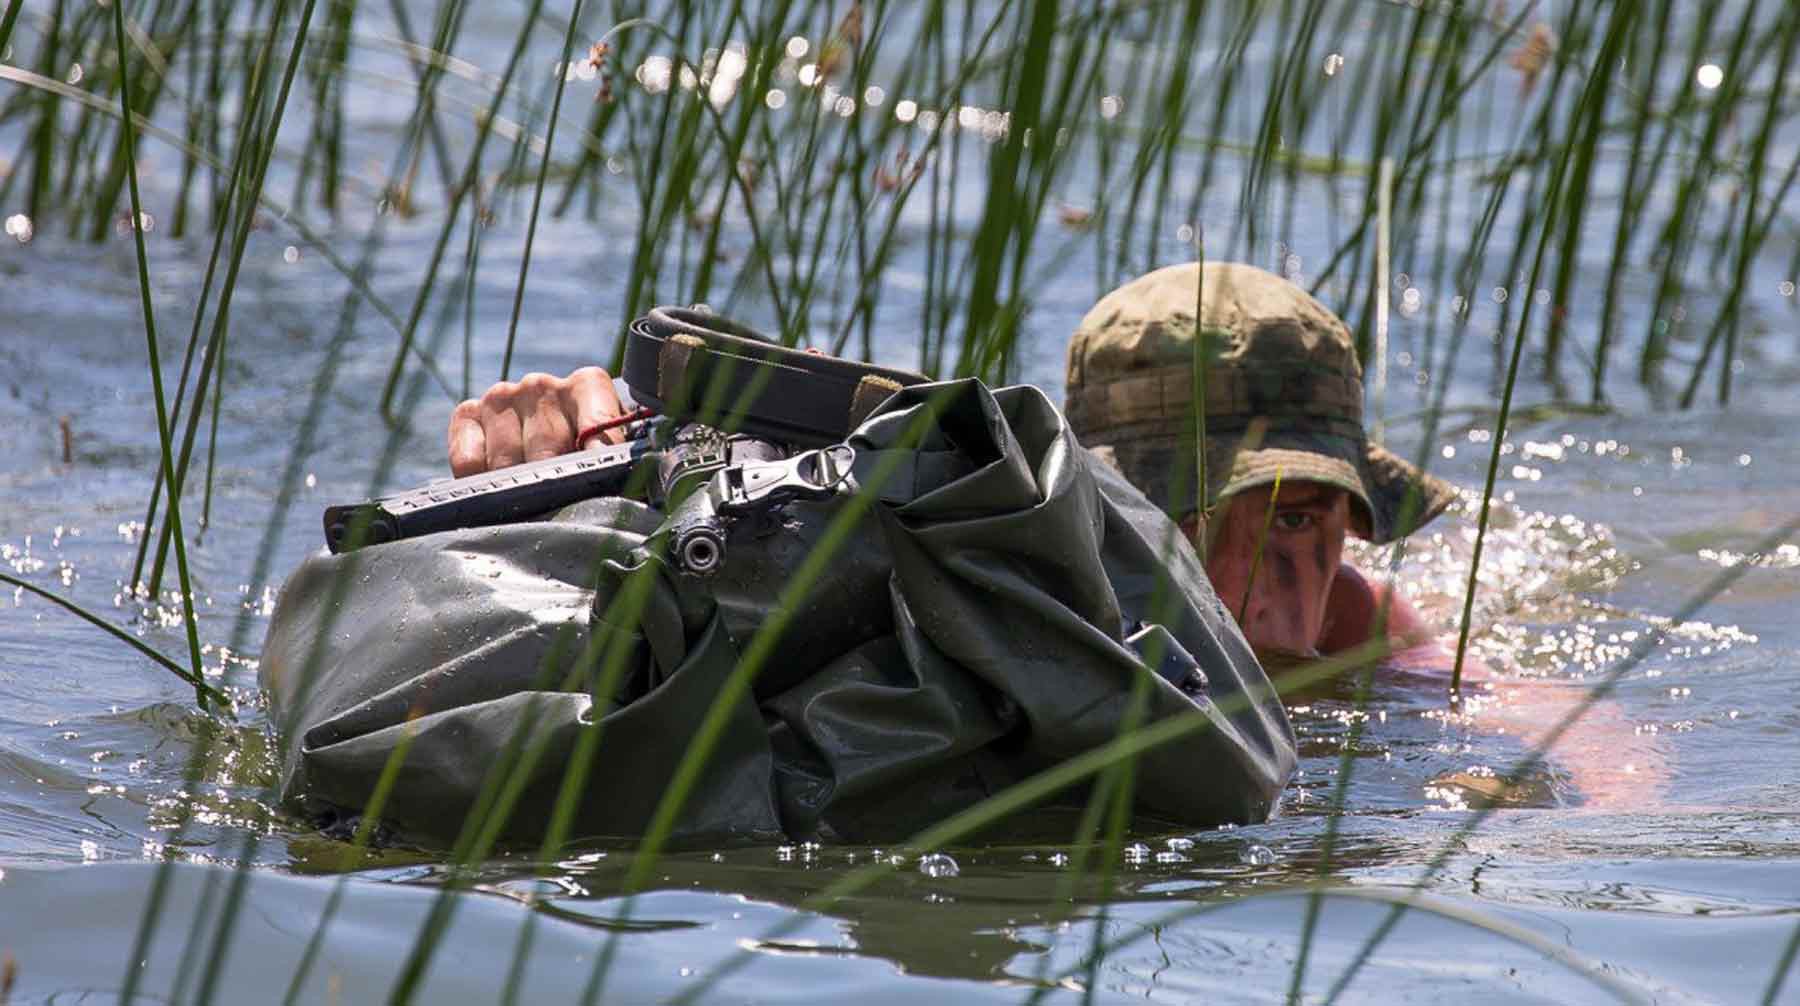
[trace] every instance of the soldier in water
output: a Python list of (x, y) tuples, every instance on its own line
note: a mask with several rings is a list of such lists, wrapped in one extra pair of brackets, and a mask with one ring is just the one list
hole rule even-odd
[[(1363, 386), (1354, 340), (1346, 323), (1297, 286), (1267, 271), (1236, 263), (1187, 264), (1155, 270), (1108, 293), (1084, 316), (1068, 348), (1066, 418), (1078, 439), (1179, 520), (1217, 591), (1254, 649), (1270, 666), (1342, 652), (1376, 640), (1385, 625), (1386, 645), (1411, 670), (1449, 674), (1454, 658), (1428, 620), (1398, 593), (1344, 558), (1350, 535), (1378, 544), (1398, 541), (1438, 515), (1457, 497), (1457, 489), (1368, 440), (1362, 420)], [(537, 373), (458, 405), (449, 424), (451, 470), (463, 475), (574, 450), (610, 433), (589, 433), (622, 410), (608, 374), (591, 366), (562, 379)], [(1590, 806), (1642, 806), (1664, 778), (1662, 748), (1638, 736), (1615, 705), (1603, 702), (1559, 741), (1557, 763)], [(1463, 677), (1484, 722), (1533, 744), (1582, 694), (1558, 683), (1507, 680), (1499, 691), (1492, 673), (1473, 661)], [(1194, 352), (1196, 337), (1205, 339), (1205, 491), (1196, 495)]]

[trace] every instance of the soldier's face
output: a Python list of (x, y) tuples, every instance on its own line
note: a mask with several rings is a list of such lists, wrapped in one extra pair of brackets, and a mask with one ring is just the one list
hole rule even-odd
[(1271, 510), (1271, 486), (1247, 490), (1228, 498), (1214, 519), (1222, 522), (1207, 555), (1206, 570), (1220, 598), (1237, 618), (1248, 641), (1261, 654), (1314, 657), (1325, 626), (1329, 598), (1340, 564), (1352, 517), (1348, 494), (1339, 488), (1312, 482), (1284, 482)]

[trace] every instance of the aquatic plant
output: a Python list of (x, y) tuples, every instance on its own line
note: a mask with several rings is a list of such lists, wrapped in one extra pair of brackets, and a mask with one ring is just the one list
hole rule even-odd
[[(1439, 374), (1419, 461), (1429, 462), (1450, 370), (1485, 337), (1497, 361), (1491, 448), (1456, 658), (1464, 661), (1498, 465), (1522, 367), (1531, 360), (1559, 405), (1602, 407), (1627, 394), (1689, 407), (1709, 374), (1728, 402), (1757, 302), (1749, 278), (1770, 255), (1800, 158), (1772, 177), (1768, 162), (1787, 117), (1800, 8), (1749, 1), (1737, 22), (1687, 12), (1670, 0), (1569, 4), (1553, 23), (1531, 4), (1225, 0), (772, 3), (524, 4), (498, 75), (467, 61), (469, 4), (440, 0), (422, 41), (403, 2), (381, 11), (357, 2), (142, 0), (96, 5), (8, 0), (0, 28), (0, 140), (19, 144), (0, 182), (0, 203), (22, 189), (26, 212), (6, 233), (21, 242), (51, 227), (88, 241), (132, 235), (161, 456), (147, 499), (133, 585), (156, 600), (173, 550), (189, 660), (172, 661), (121, 630), (113, 633), (191, 684), (201, 707), (225, 715), (229, 697), (203, 679), (182, 515), (209, 395), (212, 420), (200, 508), (209, 515), (235, 292), (251, 232), (284, 227), (343, 276), (346, 301), (281, 484), (280, 516), (292, 505), (316, 418), (364, 306), (396, 335), (378, 411), (393, 428), (373, 483), (379, 487), (404, 444), (402, 430), (429, 384), (456, 398), (440, 354), (458, 314), (463, 327), (461, 391), (510, 374), (540, 218), (627, 208), (635, 230), (615, 328), (657, 302), (703, 302), (762, 321), (785, 342), (872, 358), (877, 317), (917, 310), (915, 367), (937, 376), (1015, 377), (1046, 263), (1091, 258), (1097, 291), (1170, 259), (1229, 254), (1297, 278), (1354, 324), (1384, 423), (1387, 312), (1419, 310), (1421, 291), (1451, 292), (1447, 311), (1432, 311), (1421, 374)], [(1119, 736), (913, 838), (912, 853), (952, 846), (1071, 786), (1092, 781), (1060, 901), (1090, 883), (1103, 899), (1128, 837), (1134, 758), (1206, 724), (1198, 717), (1144, 724), (1132, 716)], [(393, 998), (412, 998), (464, 889), (494, 852), (539, 746), (524, 733), (488, 771)], [(211, 248), (173, 396), (165, 397), (149, 259), (157, 215), (174, 237), (206, 226)], [(758, 634), (710, 711), (620, 889), (643, 890), (734, 698), (747, 690), (787, 622), (776, 618)], [(524, 224), (500, 373), (470, 377), (474, 320), (484, 232)], [(359, 178), (345, 101), (367, 91), (403, 96), (411, 110), (382, 176)], [(192, 925), (178, 985), (207, 1001), (226, 958), (242, 885)], [(390, 223), (413, 219), (437, 226), (402, 312), (371, 284)], [(1327, 883), (1359, 722), (1346, 743), (1287, 998), (1307, 996), (1308, 950)], [(557, 652), (541, 673), (566, 688), (623, 674), (624, 637), (597, 635), (579, 653)], [(548, 872), (562, 854), (599, 739), (585, 734), (535, 862)], [(1352, 672), (1360, 711), (1378, 646), (1282, 677), (1284, 690)], [(842, 533), (835, 525), (782, 592), (793, 603), (813, 590)], [(1404, 910), (1455, 911), (1408, 894), (1325, 996), (1336, 998)], [(881, 862), (843, 876), (808, 903), (826, 909), (892, 871)], [(1546, 746), (1650, 650), (1647, 635), (1545, 739)], [(376, 835), (403, 744), (351, 840), (360, 848)], [(1323, 188), (1344, 210), (1329, 222), (1297, 219), (1297, 195)], [(607, 621), (632, 626), (649, 595), (626, 580)], [(1391, 261), (1430, 260), (1431, 282), (1390, 278)], [(299, 999), (336, 895), (287, 991)], [(138, 152), (152, 143), (180, 157), (146, 179)], [(897, 251), (923, 244), (924, 276), (896, 276)], [(143, 921), (136, 960), (162, 924), (159, 884)], [(587, 998), (604, 995), (616, 934), (596, 961)], [(1102, 925), (1083, 964), (1086, 989), (1109, 952)], [(1800, 942), (1798, 928), (1767, 984), (1774, 1002)], [(1479, 333), (1471, 316), (1482, 297), (1500, 304), (1500, 323)], [(1695, 595), (1690, 614), (1749, 568), (1740, 564)], [(1629, 300), (1653, 300), (1643, 331), (1627, 330)], [(1530, 935), (1471, 913), (1465, 920), (1531, 944)], [(1295, 250), (1302, 236), (1328, 250), (1311, 269)], [(1594, 186), (1601, 166), (1625, 174), (1620, 193)], [(215, 754), (205, 736), (192, 749), (192, 779)], [(269, 574), (272, 532), (254, 559), (255, 583)], [(1204, 472), (1181, 470), (1175, 498), (1204, 483)], [(917, 304), (894, 304), (901, 280), (918, 282)], [(529, 926), (513, 951), (516, 974), (532, 951)], [(1468, 244), (1450, 246), (1451, 219), (1470, 222)], [(1196, 412), (1193, 458), (1204, 459), (1205, 415)], [(555, 45), (549, 79), (528, 55)], [(840, 515), (845, 528), (873, 498), (863, 494)], [(715, 970), (687, 993), (696, 999), (728, 972)], [(1195, 353), (1195, 391), (1204, 392), (1205, 354)], [(1607, 282), (1581, 286), (1596, 257)], [(1614, 361), (1631, 349), (1638, 367), (1621, 375)], [(338, 247), (362, 229), (354, 262)], [(104, 628), (106, 618), (47, 595)], [(1649, 295), (1627, 279), (1655, 274)]]

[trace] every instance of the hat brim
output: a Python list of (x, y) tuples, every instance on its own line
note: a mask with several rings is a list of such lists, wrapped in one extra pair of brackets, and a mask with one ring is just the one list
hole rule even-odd
[[(1355, 533), (1375, 544), (1385, 544), (1408, 535), (1439, 515), (1459, 494), (1454, 484), (1429, 474), (1382, 447), (1356, 438), (1310, 433), (1274, 433), (1253, 445), (1242, 435), (1214, 435), (1207, 437), (1207, 507), (1238, 493), (1282, 481), (1309, 481), (1341, 488), (1349, 494), (1359, 510)], [(1193, 462), (1182, 465), (1182, 438), (1163, 432), (1151, 434), (1140, 436), (1119, 436), (1089, 445), (1094, 452), (1138, 485), (1152, 501), (1178, 515), (1195, 511)], [(1180, 490), (1186, 502), (1171, 499)]]

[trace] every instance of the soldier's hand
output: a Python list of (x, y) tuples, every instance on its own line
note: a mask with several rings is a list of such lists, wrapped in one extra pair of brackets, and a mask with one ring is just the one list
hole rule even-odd
[[(562, 379), (545, 373), (530, 373), (516, 382), (499, 382), (475, 399), (463, 401), (452, 412), (448, 432), (448, 451), (452, 474), (462, 477), (573, 451), (583, 446), (576, 439), (585, 430), (622, 414), (622, 406), (609, 375), (600, 367), (585, 367)], [(619, 443), (625, 431), (614, 429), (599, 434), (591, 439)]]

